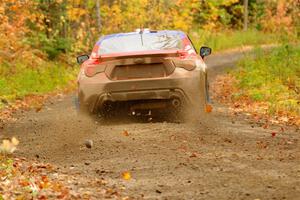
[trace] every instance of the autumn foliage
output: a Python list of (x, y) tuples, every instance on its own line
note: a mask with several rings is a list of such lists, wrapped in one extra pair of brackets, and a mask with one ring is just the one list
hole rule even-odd
[[(35, 1), (25, 0), (21, 1), (17, 0), (2, 0), (0, 3), (0, 63), (7, 62), (15, 62), (16, 59), (20, 59), (32, 65), (38, 64), (39, 59), (45, 59), (45, 56), (51, 59), (57, 58), (62, 54), (75, 52), (76, 53), (90, 50), (91, 46), (100, 35), (117, 32), (131, 31), (141, 27), (149, 27), (153, 29), (180, 29), (189, 33), (199, 32), (199, 30), (218, 31), (222, 31), (230, 29), (241, 29), (243, 22), (243, 0), (237, 0), (205, 1), (193, 0), (178, 0), (174, 1), (160, 0), (106, 0), (100, 1), (84, 0), (41, 0)], [(267, 1), (249, 0), (249, 11), (250, 27), (269, 32), (280, 31), (284, 31), (292, 35), (299, 34), (299, 5), (299, 1), (289, 0)], [(99, 2), (99, 11), (97, 5), (97, 1)]]
[(75, 78), (76, 70), (69, 66), (75, 66), (75, 55), (90, 52), (95, 41), (103, 34), (132, 31), (141, 27), (155, 29), (179, 29), (188, 33), (198, 49), (202, 45), (208, 45), (217, 51), (242, 45), (258, 45), (262, 43), (278, 43), (282, 41), (298, 41), (300, 30), (299, 1), (291, 0), (267, 0), (263, 1), (257, 0), (249, 0), (249, 32), (243, 32), (243, 0), (221, 0), (215, 1), (193, 0), (73, 0), (1, 0), (0, 6), (0, 108), (8, 101), (12, 99), (19, 99), (29, 94), (43, 94), (63, 87)]
[(229, 74), (218, 76), (213, 85), (212, 93), (215, 100), (222, 103), (229, 104), (234, 112), (247, 113), (253, 116), (255, 120), (263, 121), (268, 124), (280, 124), (300, 126), (300, 93), (300, 78), (299, 74), (300, 70), (300, 47), (285, 45), (284, 46), (278, 47), (269, 52), (262, 49), (258, 49), (254, 51), (255, 57), (251, 56), (247, 56), (239, 62), (237, 69), (231, 71)]

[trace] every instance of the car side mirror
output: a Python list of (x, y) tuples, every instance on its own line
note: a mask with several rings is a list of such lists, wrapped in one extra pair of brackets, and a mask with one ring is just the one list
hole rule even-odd
[(77, 62), (78, 64), (82, 64), (84, 62), (89, 59), (89, 56), (87, 55), (81, 55), (77, 57)]
[(210, 55), (212, 51), (212, 49), (208, 47), (207, 47), (204, 46), (200, 48), (200, 56), (203, 58), (206, 56)]

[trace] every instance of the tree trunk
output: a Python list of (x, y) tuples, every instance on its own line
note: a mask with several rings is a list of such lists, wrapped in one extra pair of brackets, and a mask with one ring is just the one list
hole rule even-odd
[(100, 8), (100, 0), (96, 0), (96, 14), (97, 26), (99, 33), (101, 30), (101, 23)]
[(248, 29), (248, 0), (244, 0), (244, 31), (247, 31)]

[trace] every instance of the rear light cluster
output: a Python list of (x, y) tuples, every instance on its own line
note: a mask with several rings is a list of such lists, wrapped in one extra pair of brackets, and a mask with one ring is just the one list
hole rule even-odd
[(177, 52), (179, 53), (178, 54), (180, 59), (184, 59), (188, 56), (188, 52), (184, 51), (185, 50), (181, 50)]
[(96, 60), (92, 60), (94, 61), (85, 66), (84, 71), (85, 75), (89, 77), (91, 77), (97, 74), (98, 73), (104, 72), (105, 70), (105, 65), (101, 65), (98, 59), (94, 59)]
[(183, 68), (189, 71), (191, 71), (195, 69), (196, 67), (196, 63), (194, 59), (185, 60), (179, 59), (173, 59), (172, 61), (176, 68), (177, 67)]

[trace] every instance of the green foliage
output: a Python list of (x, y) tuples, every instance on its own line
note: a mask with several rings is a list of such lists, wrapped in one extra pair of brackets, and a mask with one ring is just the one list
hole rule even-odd
[(43, 46), (42, 50), (43, 50), (48, 54), (48, 58), (52, 60), (56, 58), (60, 53), (65, 53), (70, 51), (71, 47), (71, 39), (69, 38), (63, 38), (59, 37), (54, 39), (49, 40), (45, 40), (44, 44), (42, 41), (41, 45)]
[(238, 71), (235, 71), (234, 74), (238, 81), (238, 87), (242, 90), (243, 96), (247, 96), (255, 101), (264, 101), (269, 102), (272, 108), (272, 111), (287, 111), (300, 114), (300, 46), (296, 47), (288, 45), (284, 45), (269, 52), (264, 51), (258, 48), (255, 53), (255, 59), (249, 56), (240, 62)]
[(194, 19), (197, 25), (198, 23), (202, 28), (209, 29), (218, 29), (222, 27), (235, 28), (241, 28), (242, 26), (242, 17), (241, 17), (243, 13), (242, 1), (236, 0), (225, 0), (207, 1), (201, 0), (198, 4), (196, 8), (198, 12), (197, 11), (194, 15)]
[(49, 92), (58, 89), (63, 88), (66, 84), (72, 80), (74, 80), (76, 76), (77, 68), (76, 69), (68, 67), (64, 64), (55, 62), (47, 62), (49, 63), (44, 63), (40, 66), (35, 68), (35, 67), (30, 68), (19, 63), (14, 66), (13, 72), (6, 67), (0, 66), (1, 71), (0, 86), (0, 96), (5, 99), (12, 100), (16, 98), (16, 97), (21, 98), (26, 95), (31, 94), (41, 94)]
[(5, 174), (9, 177), (11, 177), (13, 172), (13, 159), (5, 157), (1, 155), (0, 156), (0, 169), (2, 172), (3, 170)]
[(45, 33), (40, 33), (38, 34), (28, 38), (24, 41), (32, 47), (36, 49), (40, 49), (41, 50), (47, 54), (49, 59), (52, 60), (53, 60), (61, 53), (66, 53), (71, 51), (72, 40), (71, 38), (55, 37), (48, 38)]
[[(156, 29), (176, 29), (185, 31), (190, 35), (197, 48), (204, 45), (212, 47), (216, 51), (247, 45), (256, 45), (299, 41), (300, 29), (299, 2), (292, 0), (269, 1), (249, 0), (249, 25), (252, 29), (246, 32), (241, 31), (243, 19), (243, 0), (176, 0), (172, 1), (168, 0), (36, 0), (32, 1), (2, 0), (0, 6), (0, 98), (13, 98), (33, 93), (42, 93), (50, 91), (62, 86), (75, 77), (74, 70), (55, 61), (63, 57), (65, 64), (72, 54), (88, 53), (99, 36), (116, 32), (129, 32), (141, 27)], [(253, 65), (244, 64), (253, 76), (243, 76), (240, 86), (249, 86), (258, 88), (265, 87), (264, 77), (268, 77), (269, 71), (280, 78), (273, 80), (276, 87), (268, 85), (270, 91), (275, 92), (281, 91), (299, 84), (299, 80), (291, 76), (295, 71), (291, 66), (291, 71), (283, 70), (281, 65), (287, 65), (295, 66), (295, 59), (289, 54), (289, 62), (283, 63), (270, 56), (270, 60), (252, 61)], [(258, 89), (248, 92), (252, 99), (259, 100), (266, 98), (266, 94)], [(270, 69), (264, 67), (265, 71), (255, 68), (256, 62), (262, 62), (265, 67), (269, 61), (279, 67)], [(285, 57), (286, 52), (280, 51), (279, 57)], [(100, 2), (100, 8), (96, 11), (96, 2)], [(285, 51), (295, 52), (288, 47)], [(101, 26), (96, 22), (100, 17)], [(292, 77), (286, 80), (286, 76)], [(295, 101), (289, 101), (291, 105)]]
[(250, 45), (253, 46), (264, 44), (277, 44), (286, 41), (284, 36), (279, 33), (265, 33), (255, 30), (251, 29), (247, 31), (239, 31), (225, 30), (221, 32), (214, 32), (202, 30), (199, 30), (190, 34), (192, 40), (197, 48), (198, 50), (200, 46), (206, 45), (211, 47), (214, 51), (218, 51), (232, 48)]

